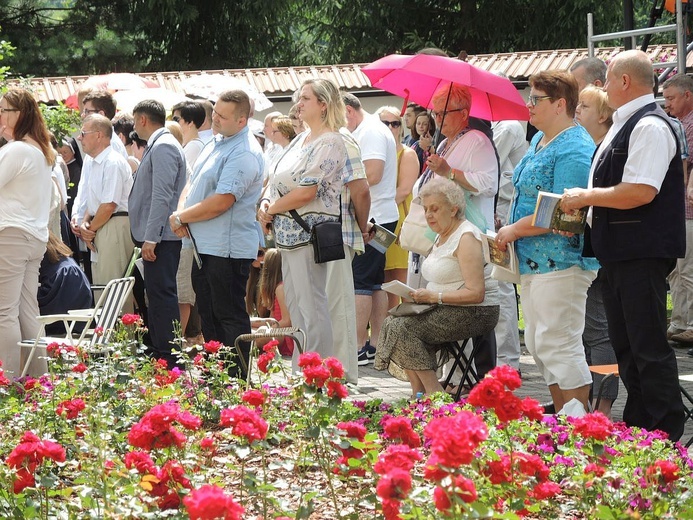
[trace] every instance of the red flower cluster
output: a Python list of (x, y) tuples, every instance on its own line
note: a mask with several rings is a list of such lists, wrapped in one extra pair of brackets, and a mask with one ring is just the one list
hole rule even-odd
[(263, 353), (258, 357), (257, 364), (259, 370), (263, 373), (268, 373), (268, 369), (270, 362), (276, 358), (276, 353), (277, 347), (279, 343), (277, 340), (273, 340), (263, 345)]
[(412, 470), (416, 462), (422, 460), (422, 456), (420, 452), (404, 444), (392, 444), (385, 449), (379, 456), (378, 460), (374, 466), (374, 471), (381, 475), (387, 474), (391, 469), (396, 468), (408, 471)]
[(126, 326), (139, 325), (143, 325), (143, 321), (139, 314), (124, 314), (121, 319), (121, 322)]
[(266, 399), (266, 395), (262, 391), (256, 390), (247, 390), (241, 395), (241, 400), (251, 406), (258, 407), (262, 407), (265, 403)]
[(561, 492), (561, 487), (557, 484), (553, 482), (545, 481), (538, 484), (529, 492), (529, 496), (533, 497), (538, 500), (544, 500), (553, 497)]
[(155, 406), (141, 418), (139, 422), (133, 425), (128, 435), (128, 440), (131, 445), (149, 451), (155, 448), (166, 448), (174, 445), (180, 447), (186, 442), (186, 436), (174, 427), (172, 423), (177, 423), (188, 429), (197, 430), (201, 425), (201, 419), (186, 411), (182, 411), (174, 400), (167, 403)]
[(385, 520), (401, 520), (399, 512), (401, 500), (405, 499), (411, 490), (412, 486), (412, 479), (409, 472), (398, 468), (394, 468), (381, 478), (378, 482), (376, 488), (377, 495), (381, 498), (383, 505), (383, 513)]
[(474, 413), (463, 410), (452, 416), (433, 418), (425, 428), (424, 435), (431, 441), (431, 454), (427, 463), (428, 468), (435, 468), (441, 466), (448, 468), (456, 468), (464, 464), (468, 464), (474, 459), (474, 452), (480, 443), (488, 437), (488, 431), (483, 419)]
[[(335, 473), (342, 472), (341, 467), (348, 468), (347, 472), (351, 475), (365, 475), (364, 469), (350, 468), (348, 463), (349, 459), (361, 459), (364, 453), (361, 449), (352, 447), (350, 443), (349, 447), (344, 448), (340, 446), (337, 446), (340, 450), (342, 454), (336, 461)], [(358, 442), (364, 442), (367, 430), (361, 423), (353, 422), (341, 422), (337, 424), (337, 428), (345, 432), (345, 437)]]
[(217, 354), (219, 351), (223, 346), (221, 342), (213, 340), (212, 340), (205, 342), (203, 346), (205, 351), (210, 354)]
[[(10, 384), (10, 380), (5, 376), (4, 371), (2, 368), (0, 368), (0, 386), (9, 386)], [(0, 359), (0, 367), (3, 367), (2, 366), (2, 362)]]
[(348, 390), (340, 381), (344, 376), (344, 370), (340, 361), (335, 358), (327, 358), (323, 361), (319, 353), (315, 352), (307, 352), (299, 356), (298, 366), (302, 369), (306, 385), (318, 388), (326, 387), (328, 396), (342, 399), (348, 396)]
[(26, 431), (23, 435), (18, 445), (10, 454), (5, 461), (9, 467), (18, 469), (13, 487), (14, 493), (19, 493), (27, 487), (35, 487), (35, 482), (34, 474), (37, 466), (42, 463), (45, 459), (50, 459), (57, 462), (64, 462), (66, 458), (65, 449), (59, 444), (46, 439), (42, 440), (32, 432)]
[(493, 409), (501, 422), (516, 420), (523, 416), (539, 421), (543, 415), (543, 410), (537, 401), (526, 397), (523, 401), (512, 393), (521, 386), (521, 380), (517, 371), (508, 365), (504, 365), (495, 368), (489, 372), (483, 380), (473, 388), (469, 395), (468, 402), (473, 405)]
[(79, 414), (79, 412), (85, 409), (85, 402), (79, 398), (74, 399), (61, 402), (56, 408), (57, 415), (64, 415), (68, 419), (72, 419), (76, 418)]
[(646, 477), (648, 481), (659, 484), (668, 484), (680, 478), (680, 469), (678, 465), (670, 461), (664, 460), (657, 460), (656, 462), (648, 467), (646, 471)]
[(137, 468), (138, 473), (145, 476), (140, 483), (141, 487), (146, 490), (153, 496), (158, 498), (157, 502), (160, 509), (177, 509), (180, 505), (179, 488), (192, 489), (191, 483), (185, 475), (185, 471), (178, 461), (170, 460), (165, 463), (161, 469), (157, 467), (147, 452), (140, 451), (131, 451), (125, 455), (124, 460), (127, 469)]
[(268, 424), (257, 412), (241, 405), (237, 407), (221, 410), (220, 425), (224, 427), (230, 427), (233, 435), (244, 438), (249, 443), (266, 438), (268, 430)]
[(452, 505), (451, 497), (457, 497), (465, 503), (471, 503), (477, 500), (478, 496), (476, 488), (473, 481), (461, 475), (457, 475), (453, 477), (451, 485), (447, 489), (440, 486), (436, 486), (433, 497), (436, 508), (440, 511), (448, 511)]
[[(165, 367), (163, 370), (159, 370), (154, 376), (156, 383), (161, 387), (167, 386), (173, 383), (179, 379), (182, 375), (182, 371), (177, 367), (175, 367), (171, 370), (167, 370)], [(163, 360), (158, 360), (163, 362), (167, 366), (167, 362)]]
[(182, 500), (184, 504), (191, 520), (241, 520), (245, 509), (234, 501), (233, 497), (224, 493), (224, 491), (221, 487), (214, 485), (204, 485), (198, 489), (194, 490)]
[(155, 475), (156, 479), (151, 481), (152, 483), (150, 493), (153, 497), (159, 497), (157, 502), (160, 510), (179, 509), (181, 500), (178, 490), (182, 488), (189, 489), (193, 489), (189, 480), (185, 475), (185, 471), (179, 462), (174, 460), (170, 460), (165, 463), (161, 469), (157, 470)]
[(78, 373), (82, 373), (86, 371), (88, 367), (87, 366), (87, 365), (83, 363), (79, 363), (72, 368), (72, 371)]
[(612, 422), (604, 415), (600, 412), (594, 412), (572, 420), (574, 432), (586, 438), (592, 438), (598, 440), (605, 440), (612, 434), (613, 426)]
[(79, 359), (86, 359), (86, 354), (80, 349), (74, 346), (61, 343), (54, 342), (47, 345), (46, 349), (49, 356), (56, 358), (64, 355), (68, 355), (73, 354)]
[(124, 458), (124, 463), (128, 469), (136, 468), (140, 474), (154, 474), (157, 470), (156, 466), (148, 453), (141, 451), (131, 451), (126, 454)]
[(420, 437), (413, 429), (411, 419), (400, 416), (395, 417), (387, 416), (381, 422), (383, 429), (383, 436), (387, 439), (405, 444), (412, 448), (416, 448), (421, 446), (421, 441)]

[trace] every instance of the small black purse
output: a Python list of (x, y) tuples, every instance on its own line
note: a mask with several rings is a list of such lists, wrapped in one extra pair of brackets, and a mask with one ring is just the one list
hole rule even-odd
[(314, 261), (319, 264), (337, 260), (345, 259), (344, 243), (342, 233), (341, 215), (339, 221), (328, 221), (319, 223), (310, 228), (295, 209), (289, 212), (294, 219), (305, 231), (309, 233), (314, 253)]

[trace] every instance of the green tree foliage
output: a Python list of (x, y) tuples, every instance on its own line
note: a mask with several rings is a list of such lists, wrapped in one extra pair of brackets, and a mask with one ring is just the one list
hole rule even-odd
[[(412, 53), (425, 46), (437, 46), (455, 56), (462, 49), (470, 54), (586, 47), (586, 14), (594, 13), (596, 31), (601, 33), (619, 30), (622, 26), (621, 2), (534, 0), (297, 0), (64, 0), (0, 0), (0, 37), (16, 43), (18, 50), (8, 62), (16, 74), (40, 76), (86, 74), (121, 71), (189, 70), (366, 62), (394, 52)], [(645, 21), (654, 0), (635, 0), (638, 22)]]

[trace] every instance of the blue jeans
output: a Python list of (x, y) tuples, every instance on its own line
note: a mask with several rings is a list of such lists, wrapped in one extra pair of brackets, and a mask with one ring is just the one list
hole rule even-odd
[[(195, 263), (192, 268), (192, 281), (196, 296), (202, 327), (203, 334), (206, 341), (215, 340), (233, 348), (236, 339), (239, 335), (251, 333), (250, 320), (245, 306), (246, 286), (251, 264), (254, 259), (235, 259), (201, 254), (202, 266), (200, 270)], [(229, 366), (229, 375), (245, 377), (239, 366)], [(242, 342), (241, 348), (245, 361), (248, 362), (250, 345), (246, 342)]]

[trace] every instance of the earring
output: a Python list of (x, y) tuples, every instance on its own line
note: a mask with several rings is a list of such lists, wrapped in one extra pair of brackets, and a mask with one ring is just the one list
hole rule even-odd
[(322, 111), (324, 112), (321, 112), (321, 120), (324, 121), (325, 121), (326, 117), (326, 111)]

